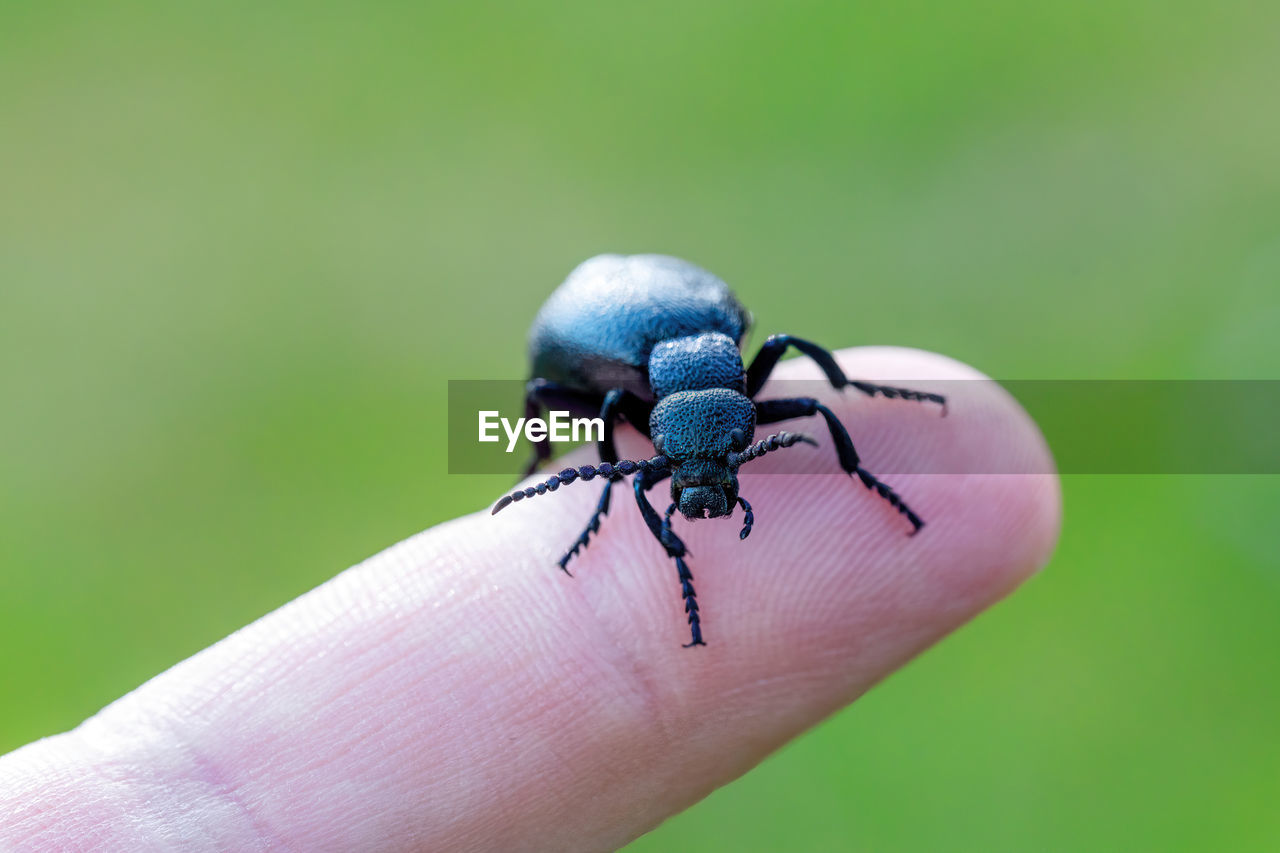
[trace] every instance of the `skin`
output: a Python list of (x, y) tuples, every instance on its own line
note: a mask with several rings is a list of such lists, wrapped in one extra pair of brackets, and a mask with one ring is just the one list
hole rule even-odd
[[(681, 523), (677, 529), (688, 545), (709, 647), (689, 650), (675, 571), (628, 500), (619, 500), (569, 580), (554, 565), (598, 499), (598, 484), (576, 484), (491, 517), (486, 507), (394, 546), (154, 678), (74, 729), (0, 757), (0, 848), (17, 850), (282, 849), (309, 850), (601, 850), (619, 847), (746, 771), (790, 739), (842, 707), (1033, 574), (1049, 557), (1061, 523), (1059, 487), (1042, 437), (1021, 409), (999, 389), (984, 384), (970, 405), (956, 398), (946, 420), (932, 407), (827, 390), (822, 397), (846, 422), (871, 470), (1000, 460), (999, 470), (1032, 473), (885, 475), (929, 523), (914, 539), (901, 516), (840, 472), (821, 422), (787, 422), (767, 429), (808, 432), (821, 444), (772, 453), (742, 469), (742, 493), (754, 506), (757, 522), (749, 541), (737, 541), (741, 518)], [(837, 354), (846, 373), (876, 382), (976, 378), (981, 374), (943, 357), (911, 350), (865, 347)], [(799, 358), (779, 366), (779, 377), (817, 379), (815, 365)], [(619, 452), (642, 456), (646, 443), (624, 430)], [(585, 450), (571, 464), (594, 461)]]

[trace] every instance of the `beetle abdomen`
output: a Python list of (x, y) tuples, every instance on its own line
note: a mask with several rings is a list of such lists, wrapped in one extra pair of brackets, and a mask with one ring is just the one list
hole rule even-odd
[(650, 399), (647, 370), (650, 353), (657, 342), (709, 332), (720, 332), (740, 344), (751, 319), (723, 281), (697, 266), (676, 258), (657, 255), (600, 255), (581, 263), (547, 300), (534, 322), (529, 342), (533, 376), (591, 391), (622, 387)]

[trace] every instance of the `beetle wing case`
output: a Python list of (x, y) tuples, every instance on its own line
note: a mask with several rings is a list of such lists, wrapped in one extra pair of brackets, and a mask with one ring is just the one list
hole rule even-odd
[(724, 281), (692, 263), (663, 255), (610, 255), (596, 256), (578, 266), (551, 296), (537, 315), (528, 338), (533, 376), (585, 391), (603, 393), (619, 386), (650, 400), (648, 365), (651, 351), (658, 342), (710, 332), (719, 332), (740, 345), (751, 318)]

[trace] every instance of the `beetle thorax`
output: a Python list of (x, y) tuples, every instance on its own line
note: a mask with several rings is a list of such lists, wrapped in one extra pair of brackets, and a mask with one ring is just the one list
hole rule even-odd
[(740, 394), (745, 392), (745, 373), (740, 352), (735, 342), (727, 335), (715, 331), (691, 336), (672, 339), (657, 344), (651, 352), (648, 364), (649, 382), (656, 400), (678, 391), (695, 391), (714, 388), (728, 389)]

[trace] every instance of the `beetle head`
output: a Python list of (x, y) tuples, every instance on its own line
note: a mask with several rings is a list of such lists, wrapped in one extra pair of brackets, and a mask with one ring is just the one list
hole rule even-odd
[(704, 390), (675, 392), (663, 398), (655, 405), (650, 417), (650, 430), (657, 451), (670, 460), (672, 473), (671, 488), (672, 499), (687, 519), (728, 516), (736, 505), (738, 488), (736, 455), (750, 444), (755, 429), (755, 407), (747, 397), (729, 389), (713, 388)]

